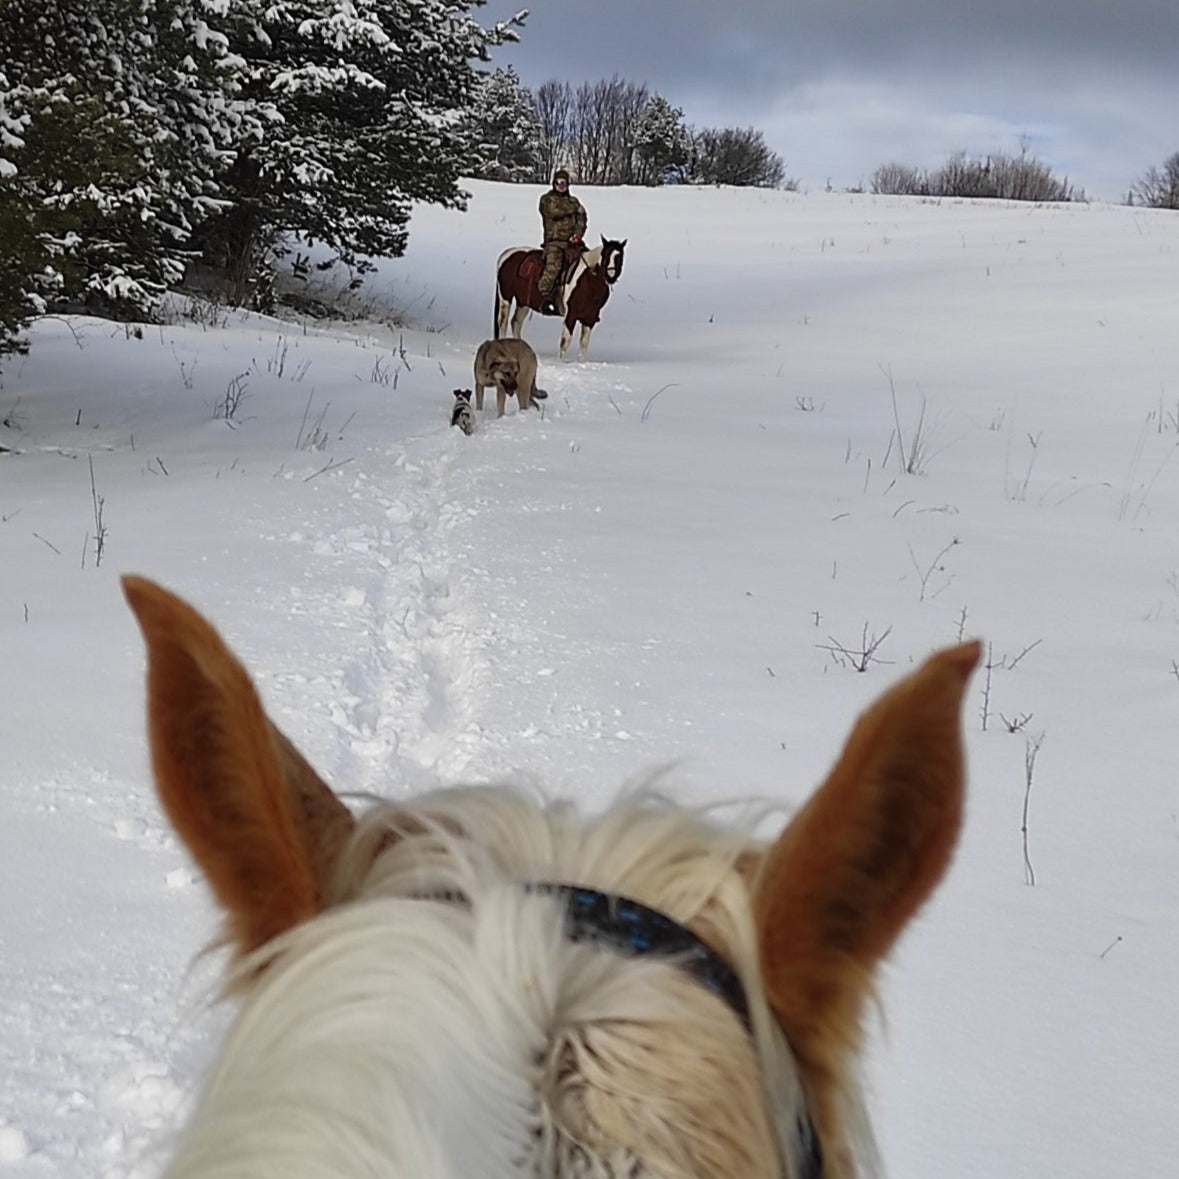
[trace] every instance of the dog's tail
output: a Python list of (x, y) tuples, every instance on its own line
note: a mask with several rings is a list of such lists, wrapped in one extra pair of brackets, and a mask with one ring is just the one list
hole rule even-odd
[(534, 386), (531, 396), (533, 400), (543, 400), (547, 399), (549, 395), (547, 391), (541, 388)]
[(495, 288), (493, 300), (493, 327), (492, 338), (497, 340), (500, 338), (499, 331), (500, 307), (501, 299), (499, 274), (497, 269), (495, 284)]

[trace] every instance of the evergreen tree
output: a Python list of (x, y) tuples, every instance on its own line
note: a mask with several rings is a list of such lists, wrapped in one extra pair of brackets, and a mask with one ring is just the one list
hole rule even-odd
[(482, 179), (519, 182), (537, 181), (541, 155), (540, 129), (529, 90), (523, 88), (513, 67), (497, 69), (481, 78), (470, 121), (472, 163), (470, 174)]
[(0, 197), (5, 211), (6, 265), (22, 269), (26, 312), (46, 308), (81, 308), (119, 316), (149, 315), (155, 298), (183, 273), (188, 237), (216, 200), (216, 171), (225, 164), (230, 141), (249, 121), (232, 99), (235, 63), (226, 56), (227, 37), (212, 26), (229, 7), (217, 0), (7, 0), (0, 35), (0, 59), (7, 65), (3, 101), (10, 129), (4, 143), (6, 165), (0, 178)]
[(208, 223), (200, 235), (205, 259), (228, 280), (228, 296), (239, 303), (258, 297), (257, 280), (265, 275), (268, 257), (288, 231), (325, 244), (344, 262), (364, 271), (364, 256), (398, 256), (404, 251), (411, 205), (418, 200), (462, 209), (466, 195), (458, 188), (458, 176), (469, 168), (469, 121), (478, 83), (472, 62), (487, 60), (489, 46), (515, 39), (522, 16), (485, 30), (468, 13), (484, 0), (251, 0), (262, 36), (240, 38), (230, 47), (247, 62), (247, 93), (259, 103), (273, 101), (279, 118), (267, 124), (261, 140), (240, 142), (222, 193), (233, 205)]
[(24, 196), (18, 181), (18, 169), (12, 158), (24, 147), (23, 133), (29, 119), (13, 110), (14, 95), (4, 71), (0, 69), (0, 357), (11, 352), (25, 350), (20, 334), (34, 315), (44, 308), (34, 289), (33, 276), (44, 266), (44, 257), (40, 250), (33, 217), (33, 206)]
[(636, 122), (633, 132), (633, 147), (635, 158), (635, 181), (642, 184), (653, 185), (682, 180), (691, 157), (691, 138), (683, 122), (683, 110), (673, 106), (660, 94), (651, 96)]

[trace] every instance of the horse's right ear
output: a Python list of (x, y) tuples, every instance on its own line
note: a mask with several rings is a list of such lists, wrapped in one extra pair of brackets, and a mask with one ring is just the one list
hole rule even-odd
[(873, 970), (945, 872), (958, 837), (964, 802), (964, 762), (960, 711), (967, 682), (980, 656), (980, 643), (973, 642), (939, 652), (881, 697), (857, 722), (838, 761), (819, 791), (803, 806), (767, 854), (753, 892), (764, 983), (770, 1004), (798, 1059), (816, 1104), (816, 1119), (821, 1136), (830, 1131), (835, 1095), (859, 1045), (861, 1013), (871, 990)]
[(247, 953), (320, 910), (340, 851), (353, 827), (352, 815), (266, 715), (248, 675), (212, 627), (186, 603), (150, 580), (129, 576), (122, 579), (125, 594), (142, 630), (148, 650), (148, 729), (157, 790), (168, 817), (197, 862), (227, 915), (230, 939), (239, 953)]

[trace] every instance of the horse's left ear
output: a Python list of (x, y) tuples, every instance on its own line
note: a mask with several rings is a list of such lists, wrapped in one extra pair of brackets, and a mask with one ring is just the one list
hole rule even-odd
[(619, 244), (620, 248), (625, 248), (627, 244), (627, 239), (623, 239)]
[(231, 940), (240, 954), (256, 949), (283, 931), (315, 915), (323, 906), (337, 858), (354, 825), (352, 815), (282, 733), (269, 720), (248, 675), (209, 623), (187, 604), (158, 585), (141, 577), (124, 577), (122, 588), (143, 632), (148, 650), (148, 725), (153, 767), (159, 796), (171, 822), (204, 873), (227, 916)]
[(603, 248), (607, 245), (607, 240), (604, 235), (600, 235)]
[(800, 810), (767, 854), (752, 896), (767, 997), (816, 1095), (820, 1123), (826, 1120), (823, 1099), (838, 1091), (838, 1079), (859, 1044), (861, 1011), (871, 992), (873, 970), (944, 874), (957, 840), (964, 804), (964, 760), (960, 713), (966, 685), (980, 655), (980, 643), (973, 642), (938, 652), (879, 699), (856, 723), (841, 755), (822, 787)]

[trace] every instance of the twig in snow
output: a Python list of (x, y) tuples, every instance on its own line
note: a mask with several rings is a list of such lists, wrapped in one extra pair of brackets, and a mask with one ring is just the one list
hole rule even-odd
[(987, 731), (990, 712), (990, 702), (992, 678), (992, 673), (994, 666), (992, 654), (992, 644), (988, 642), (987, 647), (987, 657), (984, 665), (983, 700), (980, 715), (982, 731)]
[(1035, 871), (1030, 858), (1029, 845), (1029, 820), (1030, 798), (1033, 782), (1036, 759), (1045, 735), (1042, 731), (1036, 738), (1027, 737), (1025, 747), (1025, 789), (1023, 806), (1022, 825), (1023, 853), (1025, 869), (1025, 881), (1029, 887), (1034, 887), (1036, 883)]
[(641, 422), (645, 422), (648, 419), (651, 408), (654, 402), (663, 392), (672, 387), (676, 387), (676, 383), (670, 383), (663, 386), (654, 393), (647, 401), (641, 413), (640, 418)]
[(928, 583), (933, 573), (946, 571), (944, 565), (940, 563), (945, 555), (954, 547), (961, 543), (958, 537), (954, 537), (951, 541), (944, 546), (935, 556), (923, 573), (911, 545), (909, 547), (909, 554), (920, 579), (920, 587), (919, 601), (924, 602), (926, 598)]
[(865, 672), (872, 663), (886, 663), (876, 657), (876, 652), (891, 633), (892, 625), (888, 626), (882, 633), (869, 635), (869, 624), (865, 622), (862, 633), (861, 642), (858, 648), (849, 647), (829, 635), (829, 644), (815, 644), (821, 649), (828, 651), (839, 666), (851, 669), (861, 673)]
[(306, 483), (319, 476), (348, 464), (354, 460), (351, 457), (339, 462), (330, 462), (317, 471), (305, 477), (302, 482)]
[(100, 567), (104, 553), (107, 530), (103, 519), (104, 497), (97, 495), (92, 455), (88, 457), (95, 528), (95, 568)]

